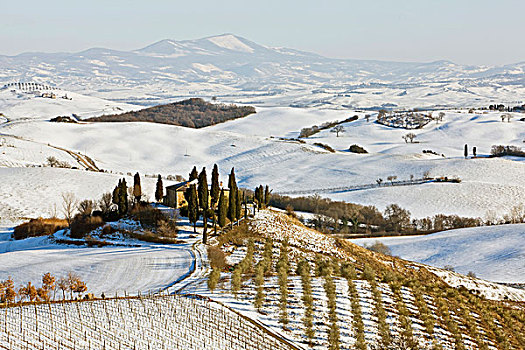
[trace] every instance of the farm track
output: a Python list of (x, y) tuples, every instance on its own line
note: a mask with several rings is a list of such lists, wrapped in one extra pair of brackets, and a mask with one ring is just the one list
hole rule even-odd
[(385, 182), (380, 185), (376, 184), (369, 184), (354, 186), (347, 186), (328, 188), (322, 188), (303, 190), (296, 190), (276, 192), (281, 195), (296, 195), (300, 194), (325, 193), (338, 193), (356, 191), (371, 189), (376, 188), (390, 187), (405, 186), (411, 186), (432, 183), (436, 181), (432, 179), (418, 179), (410, 181), (403, 181)]
[[(47, 146), (66, 153), (74, 159), (81, 167), (86, 169), (86, 170), (98, 172), (100, 171), (93, 159), (92, 159), (86, 155), (81, 154), (80, 152), (76, 152), (62, 147), (56, 146), (46, 143), (39, 142), (25, 138), (15, 135), (3, 133), (0, 133), (0, 136), (7, 137), (11, 137), (23, 141), (30, 142)], [(20, 123), (26, 121), (11, 121), (5, 117), (0, 117), (0, 129), (13, 124)]]

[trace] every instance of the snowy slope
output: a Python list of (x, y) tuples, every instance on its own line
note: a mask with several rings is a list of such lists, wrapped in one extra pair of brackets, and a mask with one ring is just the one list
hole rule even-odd
[(10, 120), (13, 121), (25, 119), (49, 119), (58, 116), (69, 116), (75, 114), (81, 117), (99, 116), (103, 114), (112, 114), (139, 109), (140, 107), (122, 103), (118, 103), (63, 90), (50, 91), (58, 97), (54, 99), (40, 96), (47, 91), (35, 89), (18, 89), (9, 87), (3, 88), (0, 87), (0, 112)]
[[(336, 120), (342, 120), (356, 113), (351, 111), (291, 108), (260, 108), (256, 114), (237, 120), (197, 130), (182, 127), (145, 123), (58, 124), (43, 121), (9, 124), (3, 127), (1, 132), (44, 144), (52, 138), (53, 145), (88, 154), (100, 168), (126, 173), (131, 172), (187, 175), (194, 165), (210, 169), (216, 162), (225, 175), (234, 166), (241, 185), (251, 188), (260, 184), (268, 184), (277, 192), (303, 191), (305, 195), (317, 193), (336, 199), (376, 205), (381, 209), (392, 203), (398, 203), (418, 217), (442, 213), (484, 217), (490, 209), (501, 215), (517, 204), (525, 202), (525, 163), (518, 159), (463, 159), (463, 145), (477, 146), (479, 156), (487, 156), (492, 144), (508, 144), (520, 146), (525, 138), (525, 129), (517, 114), (511, 123), (499, 121), (499, 113), (479, 114), (448, 112), (440, 125), (433, 123), (416, 132), (419, 143), (407, 144), (400, 138), (408, 131), (383, 126), (363, 118), (362, 112), (358, 121), (344, 124), (347, 131), (338, 137), (327, 130), (306, 139), (304, 144), (279, 139), (279, 137), (297, 137), (301, 128)], [(400, 180), (408, 180), (411, 174), (420, 179), (427, 170), (431, 176), (458, 176), (463, 182), (459, 184), (435, 183), (412, 186), (374, 188), (358, 191), (323, 191), (327, 188), (375, 184), (377, 179), (395, 175)], [(24, 164), (24, 147), (18, 154), (13, 153), (16, 148), (5, 148), (6, 155), (0, 154), (0, 161), (7, 165), (10, 160), (16, 164)], [(370, 154), (354, 154), (346, 151), (353, 142), (363, 146)], [(337, 153), (330, 153), (314, 145), (318, 141), (336, 148)], [(446, 157), (423, 154), (427, 148)], [(31, 156), (28, 152), (26, 164), (31, 164)]]
[(455, 271), (465, 274), (472, 270), (480, 278), (498, 282), (504, 282), (525, 283), (525, 224), (490, 226), (445, 231), (424, 236), (410, 237), (400, 237), (369, 239), (356, 239), (351, 241), (363, 246), (378, 241), (384, 243), (391, 249), (393, 254), (407, 260), (415, 261), (442, 268), (447, 265), (454, 267)]
[(436, 106), (478, 106), (495, 103), (523, 103), (525, 94), (523, 62), (504, 66), (468, 66), (446, 61), (423, 63), (391, 62), (328, 58), (316, 54), (285, 48), (270, 48), (231, 34), (224, 34), (200, 39), (179, 41), (166, 39), (134, 51), (123, 51), (95, 48), (76, 53), (26, 53), (15, 56), (0, 56), (0, 84), (18, 81), (32, 81), (49, 84), (73, 91), (87, 91), (94, 96), (145, 104), (164, 102), (183, 96), (219, 96), (222, 101), (241, 101), (268, 105), (337, 106), (351, 105), (358, 108), (387, 106), (408, 108)]

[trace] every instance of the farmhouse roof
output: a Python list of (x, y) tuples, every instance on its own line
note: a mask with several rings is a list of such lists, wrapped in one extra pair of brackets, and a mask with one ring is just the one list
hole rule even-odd
[(197, 184), (198, 180), (196, 179), (190, 181), (186, 181), (172, 185), (166, 187), (166, 189), (175, 190), (176, 192), (176, 190), (184, 188), (190, 185)]

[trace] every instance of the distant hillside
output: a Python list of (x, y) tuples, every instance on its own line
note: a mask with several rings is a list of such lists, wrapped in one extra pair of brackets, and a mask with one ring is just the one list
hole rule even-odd
[(156, 106), (136, 111), (128, 112), (122, 114), (110, 115), (85, 119), (86, 121), (97, 122), (149, 122), (174, 125), (196, 128), (200, 128), (247, 116), (256, 112), (254, 107), (219, 104), (213, 104), (205, 101), (199, 98), (191, 98), (191, 99), (163, 105)]

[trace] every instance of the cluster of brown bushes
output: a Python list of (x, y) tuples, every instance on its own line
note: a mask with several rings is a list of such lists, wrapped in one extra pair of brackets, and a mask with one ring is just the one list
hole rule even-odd
[(358, 119), (358, 118), (357, 114), (342, 121), (325, 122), (319, 126), (315, 125), (311, 127), (302, 128), (300, 133), (299, 138), (302, 138), (309, 137), (318, 133), (323, 130), (329, 129), (341, 124), (354, 121)]
[(365, 154), (368, 153), (364, 148), (356, 144), (354, 144), (349, 147), (349, 151), (353, 153)]
[(105, 224), (102, 218), (98, 216), (85, 215), (81, 214), (77, 214), (73, 219), (70, 226), (70, 237), (80, 239), (85, 237), (89, 233), (96, 229)]
[(335, 151), (332, 147), (327, 144), (319, 143), (314, 143), (313, 145), (320, 147), (332, 153), (335, 153)]
[(134, 205), (130, 212), (130, 216), (137, 221), (139, 221), (143, 227), (150, 229), (154, 229), (157, 236), (164, 237), (173, 238), (177, 236), (178, 232), (178, 228), (176, 224), (176, 220), (167, 217), (162, 211), (147, 204), (143, 203), (138, 203)]
[(247, 116), (256, 112), (255, 108), (250, 106), (241, 106), (209, 103), (200, 98), (191, 98), (191, 99), (169, 104), (156, 106), (136, 111), (115, 115), (106, 115), (99, 117), (88, 118), (87, 121), (98, 122), (150, 122), (182, 126), (196, 128), (200, 128)]
[(50, 235), (60, 230), (68, 227), (68, 224), (66, 220), (59, 219), (55, 218), (43, 219), (45, 218), (39, 218), (35, 219), (31, 219), (29, 222), (23, 223), (15, 227), (14, 230), (13, 238), (17, 240), (32, 237)]

